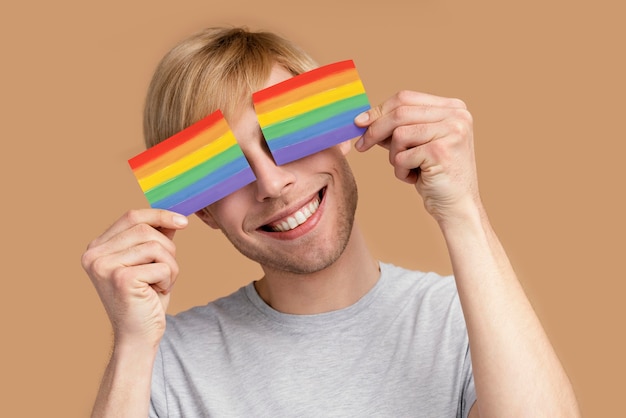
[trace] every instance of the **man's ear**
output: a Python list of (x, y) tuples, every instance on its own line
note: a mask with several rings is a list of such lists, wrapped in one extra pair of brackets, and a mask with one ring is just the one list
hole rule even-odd
[(219, 227), (214, 218), (208, 209), (206, 207), (196, 212), (195, 211), (195, 215), (199, 217), (203, 222), (209, 226), (214, 229), (219, 229)]

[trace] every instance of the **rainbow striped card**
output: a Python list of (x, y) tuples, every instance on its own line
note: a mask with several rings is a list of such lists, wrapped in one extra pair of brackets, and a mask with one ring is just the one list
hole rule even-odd
[(187, 216), (239, 189), (255, 180), (253, 173), (221, 111), (217, 111), (169, 138), (128, 160), (130, 166), (151, 207), (170, 210)]
[(279, 165), (299, 159), (345, 141), (361, 136), (366, 130), (356, 126), (353, 121), (357, 115), (371, 107), (362, 83), (352, 60), (347, 60), (320, 67), (254, 93), (253, 102), (262, 131), (275, 161)]

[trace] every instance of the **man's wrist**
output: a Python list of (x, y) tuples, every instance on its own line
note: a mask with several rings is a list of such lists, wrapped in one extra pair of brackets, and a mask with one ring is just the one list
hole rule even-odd
[(152, 366), (158, 350), (159, 343), (150, 341), (130, 339), (116, 339), (113, 347), (112, 356), (112, 361), (127, 363), (134, 363), (136, 366), (141, 367), (147, 365)]
[(449, 210), (444, 213), (441, 213), (434, 217), (445, 236), (447, 232), (452, 232), (462, 230), (466, 231), (473, 228), (481, 228), (487, 220), (487, 216), (484, 208), (480, 200), (472, 200), (456, 206), (453, 210)]

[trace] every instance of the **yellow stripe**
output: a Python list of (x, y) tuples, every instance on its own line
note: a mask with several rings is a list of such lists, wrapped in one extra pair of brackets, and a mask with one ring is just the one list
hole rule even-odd
[(350, 69), (334, 74), (330, 75), (321, 79), (286, 92), (278, 96), (270, 98), (255, 105), (256, 112), (262, 114), (272, 110), (303, 99), (309, 96), (347, 84), (351, 82), (360, 80), (356, 69)]
[(258, 118), (261, 128), (286, 119), (289, 119), (317, 108), (336, 102), (336, 101), (351, 97), (365, 92), (364, 88), (360, 80), (346, 84), (340, 87), (309, 96), (303, 99), (266, 113), (258, 114)]
[(150, 175), (138, 179), (139, 184), (144, 192), (183, 173), (188, 170), (206, 161), (236, 144), (236, 140), (231, 130), (229, 130), (224, 135), (195, 151), (174, 161), (170, 161), (171, 164)]
[(133, 172), (138, 179), (150, 176), (168, 166), (173, 162), (189, 154), (211, 142), (214, 138), (216, 139), (222, 137), (230, 128), (225, 120), (222, 119), (187, 141), (173, 149), (138, 168)]

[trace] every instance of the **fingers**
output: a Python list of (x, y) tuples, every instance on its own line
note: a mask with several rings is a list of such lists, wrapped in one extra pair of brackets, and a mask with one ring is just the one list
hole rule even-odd
[(467, 108), (464, 102), (459, 99), (442, 97), (414, 91), (402, 90), (378, 106), (373, 107), (369, 110), (362, 113), (366, 115), (360, 119), (357, 115), (357, 124), (361, 126), (366, 126), (370, 124), (381, 116), (390, 112), (394, 109), (401, 106), (416, 106), (435, 107), (463, 109)]
[(158, 289), (165, 291), (170, 288), (178, 273), (178, 267), (175, 260), (176, 248), (172, 238), (176, 230), (184, 228), (188, 218), (169, 211), (148, 209), (144, 210), (129, 211), (100, 236), (93, 241), (83, 255), (81, 261), (83, 266), (95, 283), (119, 276), (121, 271), (125, 271), (124, 277), (131, 277), (137, 269), (128, 268), (146, 265), (160, 265), (160, 267), (151, 266), (148, 270), (156, 270), (160, 268), (169, 272), (169, 276), (133, 276), (136, 280), (155, 285)]
[(157, 241), (150, 241), (125, 248), (117, 252), (107, 253), (86, 252), (83, 256), (83, 265), (98, 288), (100, 282), (111, 280), (116, 288), (128, 287), (130, 283), (147, 283), (160, 292), (168, 292), (173, 285), (179, 272), (173, 249), (168, 248)]
[(90, 246), (96, 246), (102, 244), (123, 231), (127, 230), (138, 224), (145, 224), (161, 230), (164, 234), (173, 236), (173, 233), (169, 232), (181, 229), (187, 226), (189, 220), (184, 216), (170, 211), (159, 209), (141, 209), (139, 210), (130, 210), (109, 227), (103, 234), (90, 243)]
[(393, 129), (389, 137), (378, 143), (389, 151), (388, 155), (390, 164), (394, 167), (396, 177), (409, 183), (415, 183), (417, 179), (417, 169), (429, 169), (428, 163), (425, 166), (426, 156), (431, 156), (429, 160), (444, 161), (448, 160), (449, 156), (444, 155), (449, 147), (453, 147), (457, 142), (461, 142), (471, 129), (470, 125), (456, 119), (451, 118), (432, 123), (423, 123), (401, 126)]
[(125, 250), (118, 253), (103, 256), (95, 260), (93, 269), (96, 273), (94, 280), (111, 280), (113, 287), (119, 292), (145, 291), (145, 284), (149, 285), (158, 292), (164, 294), (169, 293), (176, 280), (179, 272), (179, 268), (173, 255), (158, 243), (152, 241)]
[(175, 244), (169, 237), (160, 230), (158, 230), (147, 224), (141, 223), (142, 224), (133, 225), (108, 239), (96, 247), (99, 254), (111, 254), (146, 243), (152, 242), (159, 245), (168, 251), (173, 255), (175, 254)]
[[(416, 125), (423, 124), (432, 124), (456, 117), (460, 114), (468, 113), (465, 103), (460, 100), (452, 98), (445, 98), (417, 92), (407, 91), (401, 91), (380, 105), (370, 109), (355, 118), (355, 123), (360, 126), (369, 128), (354, 146), (360, 151), (364, 151), (377, 144), (388, 149), (390, 139), (395, 130), (404, 126), (411, 126), (413, 131), (422, 130)], [(413, 144), (416, 146), (428, 142), (433, 139), (427, 135), (414, 135), (415, 139), (419, 138), (421, 142)]]

